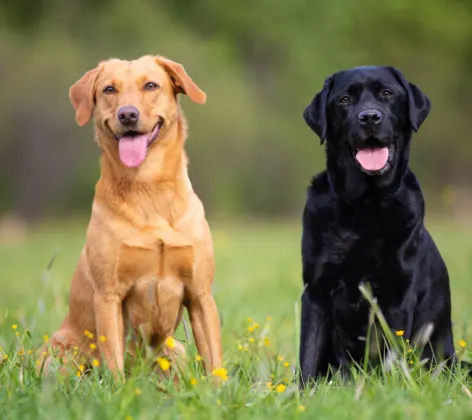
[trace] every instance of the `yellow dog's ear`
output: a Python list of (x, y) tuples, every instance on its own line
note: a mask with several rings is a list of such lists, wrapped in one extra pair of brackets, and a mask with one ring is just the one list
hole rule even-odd
[(161, 56), (157, 56), (155, 59), (156, 63), (164, 68), (172, 80), (176, 92), (186, 94), (194, 103), (203, 104), (206, 102), (206, 95), (195, 83), (186, 72), (183, 66), (178, 63)]
[(94, 106), (94, 97), (95, 83), (98, 73), (98, 67), (87, 72), (84, 76), (71, 86), (69, 90), (69, 97), (76, 112), (76, 121), (79, 126), (83, 126), (91, 119)]

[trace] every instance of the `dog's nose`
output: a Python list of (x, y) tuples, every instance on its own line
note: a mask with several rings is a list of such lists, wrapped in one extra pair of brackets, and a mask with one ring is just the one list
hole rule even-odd
[(140, 115), (139, 111), (136, 107), (132, 106), (124, 106), (119, 109), (118, 114), (118, 118), (120, 122), (123, 126), (130, 126), (134, 124), (138, 121)]
[(359, 122), (363, 125), (374, 125), (379, 124), (382, 120), (382, 116), (381, 112), (375, 109), (366, 109), (368, 110), (361, 111), (358, 115)]

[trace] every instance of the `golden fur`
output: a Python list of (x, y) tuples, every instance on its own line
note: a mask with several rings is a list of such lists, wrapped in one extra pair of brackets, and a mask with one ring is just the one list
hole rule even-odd
[[(103, 361), (115, 374), (123, 373), (126, 336), (134, 336), (126, 350), (133, 354), (142, 337), (157, 353), (181, 322), (183, 306), (187, 307), (197, 347), (209, 371), (222, 365), (219, 316), (211, 290), (214, 274), (213, 244), (202, 203), (194, 192), (187, 173), (187, 159), (184, 148), (187, 132), (186, 122), (179, 105), (177, 93), (185, 93), (194, 102), (204, 104), (206, 96), (189, 77), (181, 65), (162, 57), (146, 56), (134, 61), (110, 60), (102, 62), (73, 85), (70, 90), (71, 101), (76, 111), (76, 121), (81, 127), (94, 116), (96, 140), (101, 150), (101, 175), (96, 187), (85, 244), (72, 280), (69, 311), (60, 328), (51, 338), (50, 345), (61, 357), (75, 347), (89, 360), (93, 358)], [(117, 117), (118, 108), (131, 104), (141, 111), (137, 129), (141, 132), (150, 132), (159, 120), (163, 123), (157, 138), (149, 147), (145, 161), (136, 168), (128, 168), (119, 161), (117, 135), (125, 131)], [(160, 85), (155, 91), (144, 91), (143, 86), (148, 80)], [(102, 90), (108, 85), (113, 85), (117, 92), (107, 96)], [(93, 334), (97, 349), (90, 348), (91, 339), (84, 335), (85, 330)], [(44, 364), (46, 368), (50, 359), (46, 358)], [(174, 350), (183, 352), (180, 345)]]

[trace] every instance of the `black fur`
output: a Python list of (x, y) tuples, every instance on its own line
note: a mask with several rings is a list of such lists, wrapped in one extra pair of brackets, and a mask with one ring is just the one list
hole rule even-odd
[[(370, 305), (362, 298), (358, 286), (368, 282), (392, 330), (404, 330), (403, 338), (412, 340), (422, 327), (431, 322), (434, 329), (422, 356), (432, 359), (444, 358), (452, 360), (454, 349), (451, 322), (451, 304), (448, 272), (445, 263), (423, 223), (425, 206), (420, 186), (409, 166), (410, 141), (413, 131), (417, 131), (430, 112), (430, 100), (415, 85), (408, 83), (399, 71), (391, 67), (361, 67), (336, 73), (327, 79), (321, 92), (317, 94), (304, 113), (305, 121), (323, 142), (326, 138), (327, 169), (312, 180), (304, 210), (302, 248), (304, 292), (302, 298), (301, 343), (300, 351), (301, 383), (328, 373), (329, 368), (349, 367), (353, 360), (362, 361), (366, 343), (358, 338), (366, 336)], [(356, 149), (366, 147), (388, 146), (390, 151), (389, 160), (384, 168), (376, 172), (365, 171), (355, 159)], [(377, 125), (362, 126), (359, 122), (358, 113), (366, 109), (374, 109), (381, 112), (382, 122)]]

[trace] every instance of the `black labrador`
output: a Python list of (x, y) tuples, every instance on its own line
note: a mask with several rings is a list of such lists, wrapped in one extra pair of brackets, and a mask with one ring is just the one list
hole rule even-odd
[(448, 270), (423, 222), (425, 205), (419, 183), (409, 166), (410, 140), (429, 114), (431, 101), (418, 87), (411, 83), (395, 68), (380, 66), (356, 68), (336, 73), (326, 80), (322, 89), (304, 111), (305, 122), (320, 137), (322, 145), (326, 139), (327, 170), (314, 177), (308, 191), (303, 217), (302, 249), (304, 292), (302, 296), (300, 359), (302, 387), (309, 380), (339, 369), (346, 371), (353, 361), (360, 362), (364, 356), (370, 305), (361, 296), (359, 284), (368, 283), (390, 327), (404, 332), (403, 338), (411, 340), (429, 326), (429, 342), (422, 355), (431, 360), (442, 358), (452, 360), (454, 352), (451, 318), (451, 302)]

